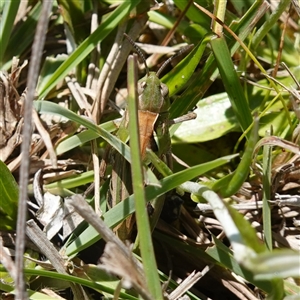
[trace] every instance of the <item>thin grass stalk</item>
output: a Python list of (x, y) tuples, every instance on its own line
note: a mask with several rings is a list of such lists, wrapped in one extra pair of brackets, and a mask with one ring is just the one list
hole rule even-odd
[(15, 299), (23, 300), (28, 298), (26, 290), (23, 271), (24, 267), (24, 261), (23, 256), (25, 248), (25, 234), (27, 210), (27, 203), (28, 193), (30, 150), (32, 130), (32, 105), (34, 97), (42, 55), (42, 53), (45, 41), (49, 18), (52, 7), (52, 1), (44, 1), (43, 3), (42, 12), (37, 27), (33, 45), (30, 65), (27, 79), (28, 87), (27, 98), (24, 107), (24, 116), (23, 139), (22, 146), (21, 144), (22, 159), (20, 167), (20, 176), (19, 183), (20, 187), (17, 224), (16, 251), (16, 258), (15, 262), (18, 275), (15, 280), (16, 294)]
[[(226, 9), (227, 3), (227, 1), (223, 0), (214, 0), (214, 15), (223, 22), (224, 22)], [(213, 20), (212, 21), (212, 26), (213, 32), (217, 34), (218, 36), (222, 36), (223, 32), (223, 27), (218, 23)]]
[(152, 292), (153, 297), (158, 300), (163, 299), (162, 291), (159, 280), (153, 246), (152, 242), (150, 225), (146, 207), (146, 198), (144, 188), (143, 170), (142, 163), (142, 158), (140, 150), (140, 142), (138, 129), (138, 114), (137, 89), (136, 85), (137, 81), (136, 66), (136, 58), (129, 56), (128, 61), (128, 99), (129, 121), (130, 143), (132, 162), (131, 161), (132, 182), (135, 200), (136, 220), (139, 234), (140, 248), (148, 289)]

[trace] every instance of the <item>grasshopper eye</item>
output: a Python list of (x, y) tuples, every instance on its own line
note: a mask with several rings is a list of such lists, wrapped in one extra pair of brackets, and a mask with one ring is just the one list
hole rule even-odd
[(162, 83), (160, 84), (161, 92), (162, 96), (164, 97), (168, 96), (169, 92), (169, 90), (167, 86), (168, 85), (166, 85)]

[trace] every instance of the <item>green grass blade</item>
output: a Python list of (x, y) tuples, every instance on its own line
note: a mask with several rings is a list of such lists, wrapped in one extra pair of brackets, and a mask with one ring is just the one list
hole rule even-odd
[(251, 132), (250, 138), (247, 145), (246, 149), (243, 155), (242, 159), (237, 168), (234, 172), (224, 177), (217, 181), (212, 185), (212, 189), (217, 192), (223, 197), (228, 197), (234, 194), (239, 190), (241, 186), (245, 181), (248, 176), (252, 160), (254, 150), (258, 137), (258, 118), (254, 123), (253, 129)]
[(4, 7), (1, 19), (0, 20), (0, 46), (1, 44), (0, 51), (0, 63), (1, 69), (4, 62), (3, 60), (4, 54), (10, 38), (18, 8), (19, 8), (20, 0), (15, 0), (17, 1), (5, 1), (4, 3)]
[(94, 172), (92, 171), (88, 171), (73, 177), (64, 179), (51, 183), (48, 184), (44, 186), (44, 189), (48, 191), (52, 191), (51, 190), (60, 188), (69, 189), (84, 185), (89, 183), (93, 182), (94, 178)]
[(127, 161), (131, 162), (129, 147), (113, 135), (108, 132), (104, 129), (94, 124), (88, 120), (79, 116), (71, 111), (60, 106), (58, 104), (47, 101), (34, 101), (34, 106), (37, 111), (42, 114), (52, 114), (61, 116), (66, 118), (86, 127), (94, 132), (100, 136), (110, 144), (123, 156), (124, 156)]
[[(151, 10), (148, 12), (149, 20), (150, 21), (163, 26), (166, 28), (171, 29), (174, 25), (175, 21), (176, 23), (177, 18), (173, 16), (164, 14), (158, 11), (152, 10)], [(189, 24), (186, 20), (182, 20), (178, 25), (177, 31), (181, 34), (183, 34), (185, 30), (188, 26)]]
[[(92, 130), (88, 129), (88, 130), (83, 131), (75, 135), (72, 135), (58, 144), (56, 148), (56, 155), (60, 155), (79, 146), (81, 146), (86, 143), (99, 137), (98, 133)], [(114, 121), (109, 121), (98, 126), (105, 130), (109, 132), (113, 132), (117, 129), (116, 122)]]
[(169, 89), (169, 95), (170, 97), (175, 94), (183, 88), (193, 74), (203, 54), (207, 44), (211, 39), (212, 35), (207, 35), (191, 52), (190, 54), (177, 65), (167, 74), (163, 77), (161, 81), (167, 85)]
[[(37, 24), (37, 22), (41, 12), (42, 4), (41, 2), (37, 2), (33, 9), (29, 13), (26, 19), (22, 25), (16, 28), (12, 33), (3, 58), (3, 63), (5, 63), (3, 66), (3, 70), (7, 70), (10, 68), (13, 56), (19, 57), (23, 54), (30, 45), (32, 45), (35, 31)], [(16, 2), (14, 1), (6, 1), (9, 2)]]
[(231, 101), (232, 106), (241, 127), (245, 132), (252, 122), (252, 118), (250, 109), (242, 87), (240, 83), (239, 78), (235, 70), (228, 47), (224, 38), (213, 38), (211, 41), (212, 48), (218, 67), (225, 89)]
[[(107, 287), (107, 285), (101, 284), (95, 281), (89, 280), (74, 276), (70, 275), (61, 274), (56, 272), (46, 270), (36, 269), (27, 269), (29, 268), (25, 269), (24, 270), (25, 275), (38, 276), (40, 276), (48, 278), (52, 278), (69, 282), (73, 282), (73, 283), (82, 285), (98, 291), (103, 291), (112, 295), (114, 294), (114, 289)], [(139, 299), (126, 293), (120, 293), (121, 298), (123, 299), (136, 300)], [(6, 270), (0, 264), (0, 270), (1, 272), (5, 272)]]
[(271, 251), (273, 247), (272, 246), (272, 239), (271, 216), (271, 209), (269, 201), (271, 198), (271, 181), (272, 159), (272, 146), (270, 145), (265, 145), (263, 149), (263, 206), (262, 210), (263, 216), (263, 226), (264, 238), (267, 248)]
[(278, 1), (278, 5), (274, 11), (271, 15), (263, 24), (256, 33), (252, 41), (252, 46), (255, 50), (257, 48), (259, 44), (265, 36), (269, 33), (271, 29), (275, 24), (286, 9), (291, 2), (290, 0), (289, 0)]
[(129, 56), (128, 61), (128, 100), (129, 122), (130, 143), (131, 155), (134, 158), (131, 163), (132, 183), (134, 193), (135, 201), (136, 220), (137, 224), (139, 240), (139, 246), (141, 253), (143, 266), (148, 288), (151, 292), (155, 299), (163, 299), (157, 268), (152, 241), (149, 219), (146, 208), (146, 202), (144, 188), (142, 160), (140, 149), (140, 142), (138, 128), (139, 128), (138, 121), (138, 112), (137, 89), (136, 85), (137, 81), (136, 66), (136, 61), (134, 57)]

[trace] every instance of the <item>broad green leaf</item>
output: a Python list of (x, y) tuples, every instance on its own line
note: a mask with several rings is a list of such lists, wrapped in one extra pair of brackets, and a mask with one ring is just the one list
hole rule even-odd
[(30, 300), (53, 300), (57, 299), (57, 297), (53, 297), (49, 296), (46, 294), (39, 292), (31, 290), (29, 290), (28, 293), (29, 297), (30, 295)]
[(286, 295), (291, 295), (285, 297), (284, 300), (298, 300), (300, 293), (300, 287), (298, 284), (297, 286), (297, 281), (293, 281), (285, 280), (284, 282), (284, 286), (286, 293)]
[[(95, 265), (91, 264), (84, 264), (84, 265), (80, 267), (83, 269), (84, 273), (79, 273), (78, 275), (79, 277), (93, 280), (93, 281), (106, 286), (114, 290), (118, 289), (118, 284), (120, 283), (120, 279), (115, 276), (111, 274), (109, 274), (104, 270)], [(110, 294), (102, 292), (106, 298), (110, 298)], [(125, 292), (125, 289), (121, 289), (122, 292)]]
[(172, 138), (173, 143), (194, 143), (203, 142), (216, 139), (230, 132), (239, 130), (236, 118), (232, 109), (230, 101), (226, 93), (222, 93), (220, 94), (211, 96), (201, 100), (197, 103), (197, 107), (194, 111), (197, 115), (196, 119), (184, 122), (179, 125)]
[(0, 227), (2, 229), (15, 229), (15, 225), (17, 220), (18, 202), (19, 190), (18, 186), (14, 178), (9, 170), (5, 164), (0, 159), (0, 196), (1, 194), (0, 209), (1, 218)]

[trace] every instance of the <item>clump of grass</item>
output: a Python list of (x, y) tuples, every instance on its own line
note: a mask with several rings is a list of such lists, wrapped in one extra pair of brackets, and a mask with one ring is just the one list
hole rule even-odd
[[(299, 192), (299, 61), (295, 60), (298, 55), (299, 8), (296, 1), (279, 1), (275, 9), (264, 1), (256, 1), (251, 7), (240, 1), (233, 1), (227, 6), (212, 5), (204, 8), (187, 0), (153, 8), (150, 4), (132, 0), (119, 3), (106, 1), (100, 4), (90, 1), (58, 1), (53, 4), (43, 53), (34, 102), (33, 129), (29, 156), (21, 156), (24, 104), (28, 100), (26, 94), (28, 67), (32, 62), (31, 47), (42, 8), (42, 2), (5, 1), (1, 5), (0, 41), (1, 161), (1, 231), (4, 247), (13, 249), (6, 239), (16, 229), (19, 191), (28, 187), (17, 185), (21, 159), (30, 162), (28, 196), (28, 223), (24, 275), (31, 298), (52, 298), (56, 293), (65, 298), (92, 298), (101, 295), (107, 298), (138, 299), (139, 295), (147, 299), (177, 299), (185, 293), (192, 299), (242, 299), (291, 299), (299, 293), (299, 245), (298, 240)], [(196, 119), (178, 124), (170, 122), (169, 134), (172, 140), (173, 169), (164, 157), (150, 153), (147, 163), (139, 160), (138, 133), (132, 122), (130, 129), (119, 132), (121, 110), (115, 108), (125, 106), (127, 84), (131, 99), (135, 98), (136, 75), (133, 65), (126, 69), (126, 61), (132, 48), (122, 35), (125, 31), (146, 53), (148, 66), (154, 71), (171, 55), (187, 44), (194, 44), (193, 50), (179, 63), (171, 67), (160, 80), (169, 87), (170, 105), (168, 111), (170, 121), (191, 111), (197, 114)], [(132, 174), (133, 188), (115, 207), (111, 205), (111, 181), (115, 174), (116, 153), (130, 164), (119, 172)], [(10, 255), (2, 258), (0, 290), (11, 294), (15, 288), (16, 267)], [(138, 222), (130, 232), (134, 246), (129, 248), (109, 234), (134, 213)], [(71, 206), (80, 193), (85, 199), (76, 213)], [(148, 225), (147, 208), (152, 206), (157, 219)], [(136, 118), (130, 101), (131, 121)], [(131, 148), (127, 145), (128, 131), (132, 141)], [(23, 248), (16, 244), (16, 252)], [(40, 232), (36, 223), (45, 230)], [(83, 211), (95, 210), (84, 215)], [(110, 160), (106, 154), (110, 148)]]

